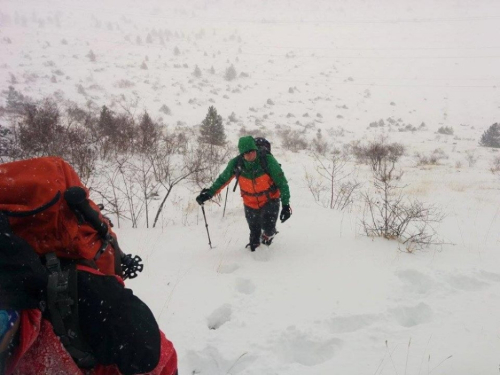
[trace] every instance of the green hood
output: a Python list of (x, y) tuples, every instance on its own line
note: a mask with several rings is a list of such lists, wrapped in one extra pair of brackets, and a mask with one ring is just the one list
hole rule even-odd
[(257, 150), (257, 147), (254, 138), (251, 136), (245, 136), (240, 138), (238, 143), (238, 147), (240, 154), (243, 154), (249, 151), (256, 150)]

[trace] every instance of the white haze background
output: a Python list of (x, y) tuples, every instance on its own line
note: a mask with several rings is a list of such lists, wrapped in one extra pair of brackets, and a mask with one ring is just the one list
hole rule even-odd
[[(126, 283), (151, 307), (161, 326), (178, 351), (180, 374), (318, 374), (323, 375), (442, 374), (465, 375), (498, 374), (500, 362), (499, 178), (489, 170), (496, 150), (477, 147), (482, 132), (499, 119), (500, 2), (487, 0), (361, 1), (122, 1), (0, 0), (0, 88), (13, 87), (37, 100), (52, 94), (84, 105), (89, 101), (118, 110), (127, 105), (139, 114), (145, 110), (168, 126), (198, 126), (212, 104), (225, 119), (234, 111), (238, 122), (226, 124), (229, 141), (236, 146), (239, 128), (264, 129), (290, 182), (292, 219), (278, 226), (279, 234), (272, 246), (252, 253), (244, 249), (248, 234), (239, 193), (230, 193), (225, 219), (220, 204), (205, 205), (213, 247), (209, 248), (201, 211), (194, 202), (195, 188), (186, 185), (176, 189), (162, 218), (161, 229), (117, 229), (123, 249), (143, 257), (146, 267), (141, 276)], [(312, 127), (305, 135), (311, 140), (319, 128), (330, 144), (340, 147), (354, 140), (371, 141), (385, 134), (390, 142), (402, 142), (408, 150), (401, 163), (406, 194), (430, 204), (438, 204), (447, 216), (437, 229), (443, 244), (410, 254), (394, 241), (366, 238), (360, 226), (362, 205), (349, 212), (330, 210), (315, 203), (305, 181), (305, 172), (314, 173), (316, 164), (308, 151), (293, 153), (282, 148), (275, 129), (287, 125), (296, 130)], [(438, 166), (416, 166), (415, 152), (427, 154), (439, 148), (448, 156)], [(228, 83), (222, 76), (231, 63), (242, 76)], [(370, 175), (367, 166), (357, 166), (359, 178), (368, 189)], [(368, 127), (372, 121), (396, 119), (398, 126)], [(419, 127), (423, 121), (426, 127), (414, 132), (398, 132), (408, 124)], [(454, 136), (435, 133), (440, 126), (453, 127)], [(478, 158), (477, 165), (468, 166), (466, 151)], [(192, 76), (196, 64), (202, 70), (202, 78)], [(168, 116), (158, 111), (164, 104), (172, 110)], [(94, 63), (86, 56), (91, 49), (97, 57)], [(119, 88), (121, 80), (128, 80), (131, 87)]]

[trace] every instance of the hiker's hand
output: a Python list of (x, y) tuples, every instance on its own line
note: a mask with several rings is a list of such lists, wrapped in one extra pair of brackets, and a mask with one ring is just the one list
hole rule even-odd
[(196, 197), (196, 201), (197, 201), (199, 205), (203, 205), (205, 201), (206, 201), (212, 198), (212, 196), (210, 193), (209, 189), (206, 188), (201, 191), (201, 193)]
[(289, 219), (292, 213), (292, 209), (291, 209), (290, 205), (283, 205), (282, 208), (280, 216), (280, 219), (282, 223)]

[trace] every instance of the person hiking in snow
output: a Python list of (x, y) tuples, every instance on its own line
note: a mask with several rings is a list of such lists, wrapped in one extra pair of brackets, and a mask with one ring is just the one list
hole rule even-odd
[(258, 148), (255, 140), (251, 135), (239, 138), (238, 147), (240, 155), (230, 160), (226, 168), (218, 177), (211, 187), (203, 189), (196, 199), (200, 206), (220, 192), (235, 176), (240, 186), (241, 195), (243, 199), (245, 215), (250, 231), (250, 241), (247, 246), (253, 251), (262, 243), (269, 246), (277, 233), (276, 226), (281, 199), (282, 208), (280, 216), (280, 221), (284, 222), (290, 218), (292, 211), (289, 203), (290, 195), (288, 183), (281, 166), (269, 151), (270, 143), (262, 139), (268, 146), (268, 152)]

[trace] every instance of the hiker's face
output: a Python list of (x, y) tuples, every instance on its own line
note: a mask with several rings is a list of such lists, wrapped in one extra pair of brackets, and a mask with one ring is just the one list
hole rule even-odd
[(244, 159), (249, 162), (253, 162), (256, 158), (257, 152), (254, 150), (248, 152), (243, 154)]

